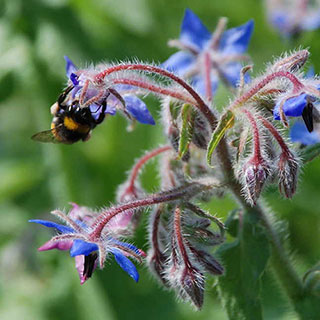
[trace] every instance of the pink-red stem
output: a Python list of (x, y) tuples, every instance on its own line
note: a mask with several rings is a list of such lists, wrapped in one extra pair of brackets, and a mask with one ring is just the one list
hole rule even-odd
[(181, 225), (181, 211), (180, 207), (176, 207), (174, 214), (174, 225), (175, 235), (180, 252), (186, 266), (190, 268), (191, 266), (185, 246), (182, 234)]
[(113, 218), (118, 214), (127, 210), (131, 210), (136, 208), (148, 206), (166, 202), (174, 201), (182, 198), (188, 193), (189, 195), (188, 189), (196, 184), (189, 184), (186, 186), (177, 188), (169, 191), (156, 194), (150, 196), (143, 199), (136, 200), (107, 210), (99, 215), (96, 220), (91, 227), (93, 230), (90, 235), (90, 239), (95, 240), (100, 237), (102, 231), (106, 224)]
[(160, 94), (165, 96), (169, 96), (190, 104), (195, 104), (195, 101), (184, 95), (176, 91), (171, 90), (166, 88), (162, 88), (139, 80), (133, 80), (124, 78), (122, 79), (114, 79), (112, 82), (116, 84), (125, 84), (134, 86), (142, 88), (152, 92)]
[(204, 55), (204, 74), (205, 84), (206, 96), (208, 100), (208, 101), (212, 101), (212, 94), (211, 75), (211, 68), (212, 68), (210, 55), (207, 51)]
[(170, 146), (164, 146), (153, 150), (150, 152), (146, 154), (141, 158), (139, 160), (133, 168), (131, 172), (129, 181), (129, 185), (127, 189), (128, 191), (132, 191), (134, 188), (134, 183), (142, 166), (148, 161), (154, 157), (164, 152), (171, 150), (173, 148)]
[(258, 127), (256, 122), (252, 114), (246, 109), (242, 109), (242, 111), (247, 117), (251, 125), (253, 133), (254, 149), (254, 154), (253, 156), (254, 160), (260, 163), (262, 159), (261, 153), (260, 142), (260, 136)]
[(279, 71), (271, 74), (266, 77), (255, 86), (247, 92), (234, 101), (234, 102), (231, 106), (231, 110), (233, 107), (237, 107), (242, 105), (256, 94), (264, 87), (272, 81), (277, 78), (285, 78), (289, 80), (293, 85), (293, 93), (298, 92), (303, 86), (303, 85), (295, 75), (287, 71)]
[(289, 149), (284, 140), (277, 130), (273, 125), (271, 122), (259, 115), (258, 117), (260, 121), (261, 121), (265, 128), (267, 128), (269, 131), (274, 137), (278, 143), (282, 150), (287, 156), (291, 154), (290, 150)]
[(177, 83), (183, 87), (195, 100), (197, 104), (195, 105), (203, 114), (207, 119), (210, 124), (212, 129), (214, 129), (216, 125), (216, 118), (212, 112), (203, 100), (193, 88), (183, 80), (177, 76), (172, 73), (158, 67), (148, 65), (136, 64), (126, 64), (122, 65), (119, 65), (108, 68), (96, 75), (95, 80), (100, 83), (106, 76), (111, 74), (115, 72), (119, 72), (125, 70), (131, 70), (144, 71), (157, 74), (169, 78)]

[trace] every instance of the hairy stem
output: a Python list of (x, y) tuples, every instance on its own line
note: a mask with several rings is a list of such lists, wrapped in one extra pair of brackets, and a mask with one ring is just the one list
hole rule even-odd
[(174, 231), (176, 239), (179, 249), (180, 252), (184, 262), (187, 267), (190, 268), (192, 267), (190, 261), (188, 257), (188, 253), (187, 253), (183, 238), (181, 226), (181, 211), (180, 207), (176, 207), (175, 211), (174, 212)]
[(211, 76), (211, 60), (209, 52), (206, 52), (204, 55), (204, 78), (206, 94), (208, 101), (212, 101), (212, 95)]
[(146, 154), (141, 158), (139, 160), (133, 168), (130, 175), (128, 190), (133, 190), (134, 188), (134, 184), (140, 170), (145, 163), (156, 156), (162, 153), (173, 149), (172, 148), (171, 146), (164, 146), (155, 149), (151, 151)]
[(295, 75), (287, 71), (279, 71), (271, 74), (267, 76), (247, 92), (245, 93), (233, 102), (230, 108), (231, 109), (235, 108), (240, 107), (251, 98), (255, 95), (263, 88), (272, 81), (278, 78), (285, 78), (289, 80), (292, 84), (293, 86), (293, 93), (298, 92), (303, 86), (303, 85)]
[(250, 112), (246, 109), (242, 109), (242, 111), (247, 117), (250, 123), (252, 130), (253, 134), (254, 148), (254, 155), (253, 157), (257, 163), (260, 163), (262, 159), (260, 144), (260, 136), (258, 127), (257, 123), (254, 118), (254, 117), (251, 112)]
[(145, 81), (141, 80), (135, 80), (123, 78), (119, 79), (114, 79), (112, 82), (116, 84), (124, 84), (131, 85), (148, 90), (148, 91), (156, 93), (165, 96), (169, 96), (173, 98), (177, 99), (185, 103), (191, 104), (193, 105), (196, 103), (194, 99), (191, 99), (185, 95), (182, 94), (176, 91), (170, 89), (157, 86), (150, 84)]
[(198, 183), (190, 183), (185, 185), (178, 188), (152, 195), (143, 199), (136, 200), (107, 210), (101, 213), (93, 224), (92, 227), (93, 230), (90, 235), (90, 239), (94, 240), (100, 237), (102, 231), (106, 224), (113, 218), (118, 214), (127, 210), (135, 209), (141, 207), (146, 207), (152, 205), (174, 201), (183, 199), (186, 197), (190, 198), (194, 196), (198, 193), (212, 187), (208, 185), (202, 185)]
[(293, 267), (289, 255), (285, 250), (273, 225), (270, 219), (270, 214), (263, 209), (261, 205), (258, 205), (250, 210), (254, 210), (258, 214), (265, 229), (268, 235), (268, 238), (272, 246), (272, 263), (275, 270), (278, 276), (290, 299), (294, 301), (300, 298), (303, 292), (302, 282)]
[(309, 295), (305, 295), (302, 283), (297, 273), (293, 267), (289, 254), (285, 249), (280, 239), (274, 226), (270, 220), (268, 213), (260, 204), (252, 207), (247, 203), (241, 193), (241, 185), (235, 179), (227, 145), (225, 139), (223, 139), (218, 146), (218, 156), (222, 166), (223, 171), (229, 187), (236, 199), (241, 205), (245, 212), (250, 212), (257, 215), (266, 231), (272, 250), (272, 256), (271, 263), (286, 293), (293, 305), (295, 310), (299, 315), (301, 319), (317, 319), (320, 307), (319, 298)]
[(213, 130), (215, 127), (217, 122), (216, 118), (210, 109), (207, 105), (195, 90), (187, 83), (182, 79), (174, 74), (158, 67), (153, 66), (149, 65), (137, 64), (123, 64), (108, 68), (96, 75), (95, 80), (101, 83), (106, 76), (116, 72), (120, 72), (126, 70), (138, 71), (142, 71), (160, 75), (170, 79), (178, 84), (182, 87), (193, 97), (197, 104), (195, 105), (206, 118), (210, 124)]
[(277, 130), (270, 121), (266, 119), (261, 116), (258, 116), (259, 120), (261, 121), (265, 128), (267, 128), (271, 134), (272, 134), (282, 150), (282, 152), (286, 154), (287, 156), (291, 154), (291, 153), (289, 149), (284, 140)]

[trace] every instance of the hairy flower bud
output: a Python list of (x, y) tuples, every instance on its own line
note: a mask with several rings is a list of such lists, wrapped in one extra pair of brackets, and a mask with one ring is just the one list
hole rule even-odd
[(148, 251), (147, 259), (148, 265), (150, 269), (157, 279), (161, 281), (163, 285), (168, 286), (169, 286), (168, 281), (168, 280), (165, 276), (165, 270), (167, 259), (167, 258), (163, 253), (158, 250), (157, 251), (153, 250)]
[(294, 72), (299, 70), (306, 62), (310, 54), (308, 50), (304, 49), (293, 53), (292, 55), (285, 57), (277, 61), (272, 67), (274, 71), (285, 71)]
[(204, 276), (199, 270), (192, 266), (186, 266), (182, 274), (181, 281), (180, 279), (181, 283), (182, 290), (180, 294), (182, 298), (189, 298), (193, 304), (194, 304), (197, 309), (201, 309), (201, 308), (203, 304), (204, 294)]
[(298, 171), (298, 163), (297, 161), (292, 154), (287, 154), (283, 152), (280, 156), (279, 163), (278, 162), (279, 178), (279, 189), (281, 193), (285, 195), (285, 197), (290, 198), (293, 196), (296, 190)]
[(204, 250), (200, 250), (193, 248), (189, 247), (194, 255), (201, 264), (205, 270), (213, 275), (221, 275), (224, 273), (224, 269), (222, 265), (210, 254)]
[(243, 168), (244, 184), (244, 189), (246, 193), (248, 201), (253, 205), (255, 205), (257, 200), (259, 197), (263, 187), (270, 173), (270, 169), (266, 162), (262, 159), (256, 159), (252, 158), (245, 164)]

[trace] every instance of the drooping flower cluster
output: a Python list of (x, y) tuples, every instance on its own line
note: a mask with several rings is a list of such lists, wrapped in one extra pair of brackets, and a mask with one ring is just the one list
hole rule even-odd
[(75, 263), (79, 276), (81, 285), (90, 278), (97, 265), (102, 269), (108, 254), (112, 254), (119, 265), (126, 272), (137, 282), (139, 279), (139, 275), (133, 263), (127, 258), (129, 257), (140, 262), (145, 253), (131, 244), (121, 241), (122, 234), (123, 226), (115, 223), (110, 226), (107, 224), (100, 236), (100, 237), (91, 236), (92, 226), (99, 213), (91, 211), (88, 207), (82, 207), (74, 204), (68, 215), (60, 211), (53, 211), (52, 213), (64, 221), (67, 225), (62, 225), (54, 222), (36, 219), (30, 221), (47, 227), (56, 229), (59, 233), (39, 248), (38, 251), (43, 251), (55, 249), (62, 250), (66, 250), (70, 251), (70, 256), (75, 258)]
[[(301, 50), (280, 58), (269, 65), (264, 74), (250, 80), (247, 74), (251, 67), (242, 67), (240, 62), (248, 59), (245, 55), (253, 30), (253, 21), (225, 31), (225, 19), (220, 20), (216, 31), (211, 35), (196, 15), (190, 10), (186, 10), (179, 40), (172, 40), (169, 44), (182, 49), (163, 63), (161, 67), (139, 63), (124, 63), (117, 65), (102, 64), (95, 68), (79, 69), (66, 57), (68, 86), (52, 109), (53, 115), (63, 121), (53, 121), (56, 137), (58, 128), (63, 129), (63, 134), (78, 133), (91, 121), (96, 125), (104, 120), (105, 114), (114, 115), (118, 110), (142, 123), (155, 124), (145, 104), (137, 95), (141, 93), (152, 93), (163, 98), (161, 102), (164, 131), (169, 144), (155, 149), (141, 157), (132, 169), (127, 180), (118, 189), (116, 206), (97, 212), (75, 205), (68, 215), (54, 211), (68, 226), (41, 220), (30, 221), (55, 229), (60, 233), (40, 248), (41, 251), (53, 249), (68, 250), (75, 261), (82, 284), (89, 278), (98, 265), (102, 268), (108, 254), (113, 255), (116, 261), (134, 280), (138, 280), (137, 270), (128, 257), (141, 262), (145, 254), (133, 245), (123, 242), (123, 238), (132, 235), (146, 207), (153, 207), (149, 222), (149, 250), (147, 256), (148, 266), (163, 285), (176, 291), (181, 298), (190, 301), (198, 309), (202, 307), (206, 274), (223, 275), (224, 268), (213, 255), (212, 248), (224, 242), (224, 226), (218, 219), (203, 210), (191, 200), (205, 201), (220, 196), (229, 188), (246, 209), (258, 202), (264, 186), (277, 180), (280, 191), (286, 198), (291, 198), (296, 191), (300, 164), (299, 156), (283, 130), (279, 129), (280, 125), (289, 126), (291, 117), (302, 119), (293, 126), (291, 133), (292, 140), (308, 144), (300, 125), (312, 135), (318, 134), (318, 121), (317, 101), (320, 96), (320, 81), (315, 77), (304, 77), (303, 67), (309, 56), (308, 50)], [(140, 170), (146, 162), (163, 153), (160, 163), (161, 192), (147, 195), (138, 180)], [(220, 80), (229, 86), (235, 94), (234, 100), (220, 112), (211, 101)]]
[[(222, 266), (213, 256), (210, 252), (211, 247), (221, 244), (224, 240), (224, 226), (218, 219), (206, 213), (198, 207), (191, 203), (186, 203), (184, 208), (178, 206), (174, 207), (161, 205), (154, 208), (154, 212), (150, 217), (150, 247), (147, 258), (150, 269), (159, 281), (167, 287), (174, 289), (182, 299), (191, 301), (195, 307), (200, 309), (203, 303), (205, 280), (205, 273), (209, 273), (216, 276), (223, 274), (224, 270)], [(211, 231), (209, 228), (212, 222), (220, 227), (220, 232)], [(170, 225), (174, 225), (172, 229), (169, 233), (167, 231)]]

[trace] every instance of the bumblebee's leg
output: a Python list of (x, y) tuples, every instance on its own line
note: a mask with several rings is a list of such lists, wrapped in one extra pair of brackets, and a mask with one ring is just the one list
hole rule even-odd
[(60, 108), (62, 107), (62, 104), (71, 90), (75, 87), (73, 85), (68, 87), (67, 87), (65, 91), (59, 96), (57, 101)]
[(90, 80), (87, 79), (84, 83), (81, 94), (79, 100), (80, 106), (81, 108), (84, 103), (84, 100), (87, 93), (88, 88), (90, 83)]
[(105, 118), (105, 113), (107, 105), (106, 100), (105, 100), (101, 106), (102, 107), (101, 112), (98, 118), (95, 122), (97, 125), (101, 123), (102, 123), (102, 122)]
[(84, 107), (86, 107), (93, 103), (94, 103), (100, 100), (105, 94), (105, 90), (100, 90), (97, 95), (88, 100), (87, 100), (83, 106)]

